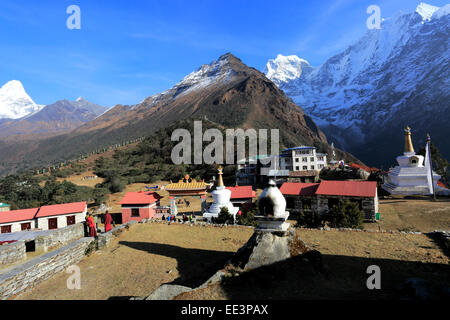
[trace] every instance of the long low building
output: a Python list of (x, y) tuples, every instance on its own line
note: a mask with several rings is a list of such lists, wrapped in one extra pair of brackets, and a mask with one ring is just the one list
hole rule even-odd
[(377, 182), (373, 181), (334, 181), (324, 180), (320, 183), (303, 183), (287, 182), (283, 184), (280, 190), (285, 197), (287, 202), (287, 208), (293, 213), (308, 211), (316, 212), (320, 215), (326, 214), (333, 206), (338, 204), (339, 200), (347, 200), (358, 203), (360, 209), (364, 214), (365, 221), (376, 221), (376, 214), (378, 211), (378, 205)]
[(51, 205), (44, 206), (37, 208), (0, 212), (0, 233), (9, 233), (30, 230), (49, 230), (61, 228), (74, 224), (84, 222), (87, 211), (87, 202), (78, 202), (76, 203), (71, 203)]
[(252, 188), (252, 186), (236, 186), (232, 187), (227, 187), (225, 188), (231, 191), (231, 195), (230, 200), (233, 205), (240, 208), (241, 209), (251, 210), (253, 206), (253, 201), (256, 197), (256, 193)]

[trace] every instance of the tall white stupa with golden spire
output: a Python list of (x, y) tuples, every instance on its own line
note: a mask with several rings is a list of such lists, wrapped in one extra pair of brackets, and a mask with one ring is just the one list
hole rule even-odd
[(431, 176), (431, 170), (429, 161), (424, 162), (425, 158), (421, 155), (416, 155), (413, 146), (411, 136), (411, 130), (408, 125), (405, 129), (405, 143), (403, 155), (397, 157), (398, 166), (397, 166), (389, 172), (384, 184), (382, 186), (383, 189), (394, 195), (429, 195), (433, 193), (433, 189), (432, 185), (434, 185), (434, 190), (438, 190), (437, 182), (441, 177), (433, 171)]
[(225, 207), (228, 209), (229, 214), (235, 217), (239, 209), (234, 207), (230, 200), (231, 196), (231, 191), (224, 186), (222, 175), (223, 175), (222, 167), (219, 165), (218, 172), (219, 177), (218, 184), (216, 188), (212, 193), (213, 200), (213, 204), (209, 208), (202, 216), (209, 221), (213, 218), (217, 218), (222, 208)]

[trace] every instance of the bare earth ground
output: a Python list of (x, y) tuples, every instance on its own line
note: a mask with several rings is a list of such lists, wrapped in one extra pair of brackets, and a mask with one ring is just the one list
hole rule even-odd
[(62, 182), (66, 180), (66, 181), (71, 182), (79, 186), (85, 186), (89, 187), (94, 188), (96, 184), (102, 183), (104, 179), (99, 177), (92, 179), (87, 180), (83, 179), (86, 176), (94, 176), (95, 174), (91, 171), (87, 171), (83, 172), (79, 175), (73, 175), (66, 178), (57, 178), (57, 181)]
[(18, 299), (107, 299), (112, 297), (133, 296), (147, 296), (162, 284), (172, 282), (183, 285), (192, 286), (197, 286), (205, 281), (224, 265), (227, 259), (249, 239), (253, 231), (249, 228), (219, 228), (183, 225), (149, 224), (138, 224), (119, 235), (107, 249), (96, 252), (82, 260), (78, 265), (81, 269), (81, 290), (68, 290), (66, 284), (69, 275), (63, 272), (37, 286), (30, 292), (25, 293)]
[[(449, 260), (436, 244), (425, 235), (308, 230), (298, 229), (298, 234), (308, 245), (322, 253), (325, 267), (321, 274), (299, 256), (258, 271), (251, 271), (236, 278), (232, 277), (223, 283), (198, 291), (181, 295), (181, 299), (252, 299), (369, 298), (392, 298), (398, 285), (408, 278), (419, 277), (437, 285), (443, 284), (450, 285)], [(138, 224), (121, 234), (108, 249), (96, 252), (77, 264), (81, 269), (82, 289), (73, 291), (66, 288), (68, 274), (62, 273), (39, 285), (31, 291), (23, 294), (17, 299), (104, 299), (128, 296), (147, 296), (163, 283), (170, 283), (196, 287), (205, 281), (217, 270), (223, 267), (227, 259), (250, 238), (253, 230), (249, 228), (224, 228), (181, 225), (151, 224)], [(366, 268), (374, 264), (380, 266), (382, 273), (382, 290), (375, 292), (366, 288)]]
[(365, 224), (365, 229), (375, 229), (379, 226), (385, 230), (410, 231), (431, 232), (435, 230), (450, 230), (450, 199), (439, 198), (436, 202), (432, 201), (428, 198), (420, 199), (421, 198), (413, 199), (399, 197), (392, 199), (380, 200), (379, 205), (379, 210), (381, 214), (381, 220), (376, 224)]
[[(296, 233), (309, 245), (322, 253), (323, 269), (318, 268), (300, 256), (263, 268), (245, 273), (238, 277), (230, 277), (223, 282), (200, 290), (181, 294), (177, 299), (195, 300), (220, 299), (379, 299), (397, 299), (407, 297), (409, 293), (402, 286), (407, 279), (415, 277), (428, 281), (432, 289), (430, 291), (433, 297), (442, 298), (442, 286), (450, 287), (450, 271), (448, 258), (433, 241), (424, 235), (374, 233), (364, 232), (306, 230), (300, 229)], [(368, 290), (366, 284), (367, 279), (370, 275), (366, 273), (369, 265), (376, 265), (380, 267), (381, 273), (381, 290)]]

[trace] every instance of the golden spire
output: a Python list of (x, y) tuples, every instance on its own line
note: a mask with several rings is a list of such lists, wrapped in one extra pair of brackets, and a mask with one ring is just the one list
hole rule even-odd
[(219, 166), (218, 169), (219, 178), (218, 187), (224, 187), (224, 185), (222, 177), (223, 173), (222, 168), (222, 166)]
[(414, 153), (414, 149), (412, 144), (411, 135), (411, 130), (409, 126), (406, 126), (405, 131), (405, 147), (404, 152), (407, 153)]

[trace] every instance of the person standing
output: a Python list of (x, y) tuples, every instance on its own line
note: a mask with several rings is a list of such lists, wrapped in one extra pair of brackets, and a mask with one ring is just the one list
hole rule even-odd
[(111, 230), (112, 228), (111, 224), (113, 221), (112, 217), (109, 212), (110, 211), (106, 211), (105, 218), (105, 232), (107, 232)]
[(96, 238), (97, 236), (96, 227), (93, 216), (90, 213), (87, 219), (90, 230), (90, 236)]

